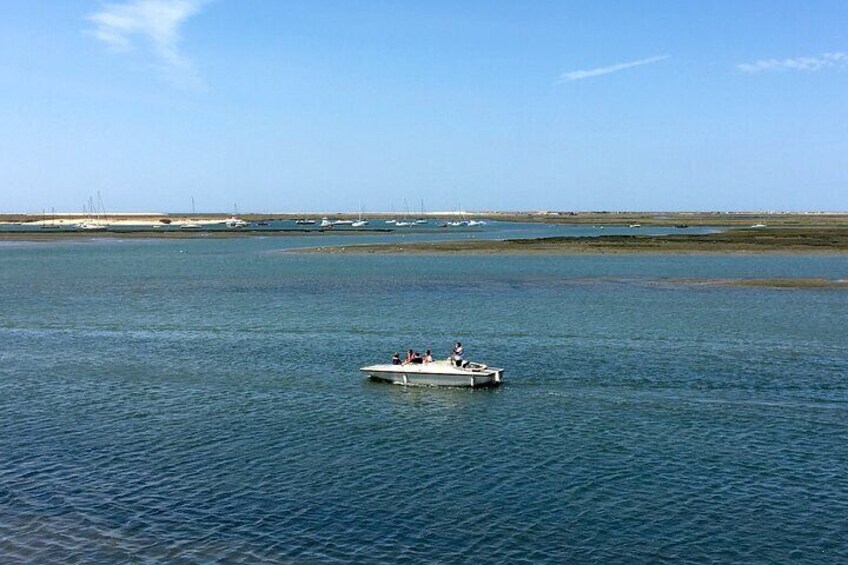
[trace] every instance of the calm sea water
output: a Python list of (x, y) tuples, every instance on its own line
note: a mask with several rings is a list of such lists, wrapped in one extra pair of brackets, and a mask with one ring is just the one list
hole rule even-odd
[[(677, 279), (757, 277), (847, 277), (846, 256), (670, 256), (436, 257), (305, 255), (279, 252), (303, 240), (273, 237), (224, 240), (138, 241), (117, 240), (0, 246), (0, 554), (2, 562), (213, 562), (467, 562), (657, 561), (846, 562), (848, 555), (848, 292), (711, 287), (684, 285)], [(365, 381), (357, 369), (409, 346), (445, 354), (454, 340), (464, 341), (469, 357), (507, 368), (505, 385), (495, 390), (410, 389)]]

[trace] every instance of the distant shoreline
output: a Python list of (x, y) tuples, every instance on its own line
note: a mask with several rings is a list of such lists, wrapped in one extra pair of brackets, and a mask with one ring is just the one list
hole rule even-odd
[[(464, 212), (448, 212), (412, 213), (407, 215), (411, 217), (422, 217), (432, 221), (441, 221), (459, 218), (535, 223), (550, 223), (607, 226), (625, 226), (635, 224), (646, 226), (700, 226), (743, 227), (761, 223), (773, 227), (848, 226), (848, 212), (784, 213), (749, 212), (539, 212), (502, 212), (498, 211)], [(203, 223), (222, 223), (233, 214), (224, 213), (110, 213), (99, 215), (97, 222), (154, 226), (172, 223), (192, 222)], [(239, 214), (239, 218), (249, 222), (268, 220), (292, 220), (300, 218), (319, 219), (325, 217), (330, 220), (357, 219), (359, 212), (313, 212), (309, 213), (299, 213)], [(0, 214), (0, 223), (22, 223), (35, 225), (42, 223), (80, 222), (89, 219), (87, 215), (63, 213), (49, 214), (7, 214)], [(401, 219), (406, 214), (390, 212), (374, 212), (364, 215), (371, 220)]]

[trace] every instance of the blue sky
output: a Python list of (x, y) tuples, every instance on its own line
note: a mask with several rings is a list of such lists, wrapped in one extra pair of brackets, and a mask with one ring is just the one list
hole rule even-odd
[(109, 210), (187, 211), (194, 196), (198, 210), (285, 211), (403, 210), (405, 201), (414, 209), (422, 198), (428, 210), (556, 210), (848, 210), (848, 3), (841, 1), (636, 2), (616, 1), (395, 1), (391, 2), (222, 0), (10, 1), (3, 4), (0, 38), (0, 211), (78, 210), (98, 190)]

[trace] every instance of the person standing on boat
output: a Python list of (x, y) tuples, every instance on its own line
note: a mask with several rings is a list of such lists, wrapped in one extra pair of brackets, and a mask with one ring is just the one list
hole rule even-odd
[(456, 342), (452, 352), (452, 358), (454, 365), (460, 367), (463, 365), (464, 351), (461, 342)]

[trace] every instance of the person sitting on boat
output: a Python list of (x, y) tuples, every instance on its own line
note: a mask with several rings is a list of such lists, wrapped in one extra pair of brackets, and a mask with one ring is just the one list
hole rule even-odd
[(424, 358), (423, 359), (423, 363), (427, 364), (428, 363), (432, 363), (433, 361), (432, 355), (430, 350), (428, 348), (425, 352)]
[(414, 356), (414, 352), (412, 349), (408, 349), (408, 351), (406, 357), (402, 363), (404, 365), (411, 363)]
[(457, 341), (452, 352), (451, 358), (455, 366), (460, 367), (463, 365), (464, 351), (461, 343)]
[(420, 353), (420, 352), (415, 351), (417, 352), (414, 352), (411, 360), (410, 363), (415, 364), (419, 364), (423, 363), (423, 359)]
[(395, 352), (392, 357), (391, 361), (392, 365), (399, 365), (401, 364), (401, 360), (398, 352)]

